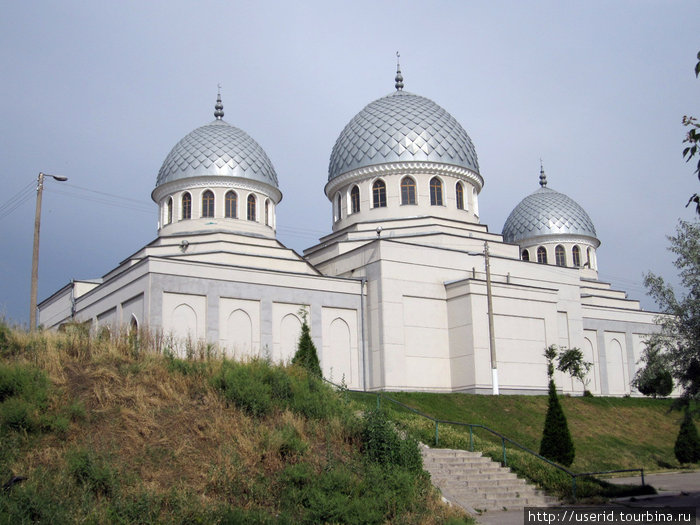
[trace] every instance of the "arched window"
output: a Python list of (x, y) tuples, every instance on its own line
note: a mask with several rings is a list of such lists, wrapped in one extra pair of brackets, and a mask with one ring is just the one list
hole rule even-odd
[(456, 201), (457, 209), (463, 210), (464, 208), (464, 192), (463, 187), (461, 182), (457, 182), (456, 185), (455, 189), (456, 193)]
[(573, 262), (573, 266), (576, 267), (580, 267), (581, 265), (580, 252), (580, 248), (576, 245), (575, 245), (572, 250)]
[(335, 214), (335, 221), (339, 221), (341, 218), (341, 205), (342, 201), (340, 193), (339, 192), (336, 196), (335, 203), (335, 209), (336, 213)]
[(592, 261), (591, 252), (592, 254), (591, 248), (588, 248), (587, 251), (587, 261), (586, 266), (587, 264), (588, 268), (592, 268)]
[(225, 218), (237, 218), (237, 194), (233, 191), (228, 191), (225, 196)]
[(358, 186), (354, 186), (351, 191), (350, 195), (351, 205), (351, 212), (356, 213), (360, 211), (360, 195)]
[(430, 182), (430, 195), (431, 205), (443, 206), (442, 182), (435, 176)]
[(256, 199), (253, 194), (249, 194), (247, 201), (247, 219), (250, 221), (256, 221)]
[(209, 189), (202, 194), (202, 217), (210, 217), (208, 218), (214, 217), (214, 195)]
[(537, 261), (538, 263), (547, 264), (547, 253), (545, 248), (541, 246), (537, 248)]
[(386, 184), (381, 180), (377, 180), (373, 185), (373, 208), (383, 207), (387, 207), (386, 196)]
[(166, 206), (166, 224), (168, 224), (172, 223), (173, 217), (173, 201), (172, 197), (169, 197)]
[(404, 177), (401, 182), (401, 205), (416, 204), (416, 185), (414, 179), (410, 177)]
[(530, 259), (529, 251), (526, 249), (527, 250), (523, 250), (522, 253), (521, 257), (523, 261), (529, 261)]
[(192, 199), (190, 194), (186, 192), (182, 197), (182, 219), (191, 219), (192, 203)]
[(566, 266), (566, 259), (565, 250), (563, 246), (561, 245), (557, 245), (555, 249), (555, 262), (557, 266)]
[(269, 214), (270, 212), (269, 199), (266, 199), (265, 204), (264, 213), (265, 211), (265, 225), (268, 226), (270, 225), (270, 218)]

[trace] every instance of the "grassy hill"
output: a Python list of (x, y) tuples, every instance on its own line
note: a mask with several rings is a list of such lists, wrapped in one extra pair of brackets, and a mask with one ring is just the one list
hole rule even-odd
[(0, 485), (17, 476), (27, 478), (0, 490), (0, 523), (326, 523), (465, 523), (465, 515), (443, 505), (420, 466), (420, 457), (415, 442), (398, 438), (381, 416), (363, 419), (356, 415), (356, 409), (328, 386), (295, 367), (275, 367), (262, 360), (241, 364), (215, 358), (210, 347), (193, 348), (191, 359), (178, 360), (168, 354), (163, 341), (123, 336), (90, 338), (79, 330), (64, 334), (29, 334), (9, 330), (0, 324)]
[[(681, 467), (675, 457), (673, 448), (682, 417), (680, 412), (670, 410), (672, 400), (641, 398), (579, 397), (560, 396), (560, 400), (567, 419), (577, 454), (570, 470), (576, 473), (642, 468), (647, 472)], [(441, 420), (477, 424), (488, 427), (514, 440), (531, 450), (538, 452), (547, 408), (547, 396), (498, 396), (396, 392), (383, 395)], [(552, 493), (562, 497), (571, 496), (571, 477), (507, 443), (506, 452), (508, 466)], [(434, 423), (384, 399), (382, 404), (403, 429), (419, 440), (434, 445), (435, 431)], [(622, 488), (589, 478), (579, 478), (577, 482), (577, 496), (597, 499), (645, 492), (633, 487)], [(439, 424), (439, 447), (470, 449), (469, 428), (455, 425)], [(502, 440), (482, 429), (473, 428), (474, 448), (499, 461), (503, 460)], [(353, 397), (358, 404), (368, 407), (376, 406), (376, 395), (354, 392)]]
[[(680, 467), (674, 455), (673, 448), (682, 418), (682, 412), (670, 410), (671, 399), (559, 396), (576, 448), (576, 457), (570, 469), (579, 472), (634, 468), (653, 470)], [(390, 397), (440, 419), (480, 424), (492, 428), (533, 450), (538, 451), (547, 407), (547, 396), (497, 396), (450, 394), (403, 393), (387, 393)], [(476, 431), (477, 435), (486, 438), (485, 431)]]
[[(357, 415), (377, 405), (375, 395), (339, 393), (295, 367), (278, 367), (261, 360), (238, 364), (215, 357), (213, 347), (190, 348), (188, 359), (177, 359), (167, 352), (167, 341), (124, 335), (91, 337), (77, 329), (64, 334), (15, 332), (0, 324), (0, 485), (15, 476), (28, 478), (0, 491), (0, 524), (28, 522), (77, 523), (464, 523), (465, 515), (442, 504), (416, 460), (417, 449), (411, 440), (400, 440), (382, 417)], [(572, 471), (643, 467), (649, 471), (677, 465), (672, 451), (681, 416), (663, 399), (561, 398), (577, 451)], [(393, 393), (388, 395), (438, 418), (486, 425), (537, 451), (546, 409), (545, 396), (488, 396)], [(571, 478), (509, 447), (507, 464), (552, 492), (565, 496), (570, 489)], [(407, 436), (433, 444), (435, 424), (405, 411), (389, 409), (388, 414)], [(469, 434), (463, 428), (440, 425), (440, 446), (469, 448)], [(601, 482), (580, 481), (579, 497), (614, 495), (616, 490)], [(498, 460), (502, 459), (500, 443), (475, 430), (475, 447)]]

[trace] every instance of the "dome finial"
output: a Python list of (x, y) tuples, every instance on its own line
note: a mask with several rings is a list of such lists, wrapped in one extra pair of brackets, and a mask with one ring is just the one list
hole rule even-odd
[(217, 100), (216, 102), (214, 115), (217, 120), (221, 120), (224, 116), (223, 105), (221, 100), (221, 96), (220, 92), (221, 86), (222, 85), (218, 84), (218, 89)]
[(539, 183), (541, 187), (546, 187), (547, 185), (547, 180), (546, 175), (544, 171), (542, 159), (540, 157), (540, 162), (541, 166), (539, 179), (540, 181)]
[(395, 87), (397, 91), (399, 91), (403, 89), (404, 85), (403, 81), (403, 77), (401, 73), (399, 60), (400, 56), (399, 51), (396, 52), (397, 62), (397, 71), (395, 79)]

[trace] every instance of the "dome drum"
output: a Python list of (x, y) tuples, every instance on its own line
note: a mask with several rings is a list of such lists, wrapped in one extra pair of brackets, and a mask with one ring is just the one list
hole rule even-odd
[(406, 219), (422, 217), (436, 217), (463, 222), (479, 223), (478, 192), (471, 179), (456, 178), (451, 172), (412, 170), (408, 172), (402, 170), (377, 170), (375, 176), (368, 176), (361, 179), (352, 178), (347, 181), (331, 181), (327, 186), (328, 196), (332, 203), (333, 217), (333, 230), (337, 231), (357, 223), (381, 220)]

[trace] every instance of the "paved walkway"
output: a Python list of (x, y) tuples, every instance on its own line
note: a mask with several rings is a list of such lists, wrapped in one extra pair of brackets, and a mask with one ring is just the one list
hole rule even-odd
[[(696, 523), (700, 525), (700, 471), (674, 471), (674, 472), (645, 475), (645, 482), (655, 488), (659, 494), (651, 496), (639, 496), (611, 501), (607, 506), (611, 508), (618, 507), (645, 507), (658, 506), (681, 507), (696, 507)], [(523, 511), (506, 511), (504, 512), (492, 512), (476, 517), (477, 522), (481, 525), (524, 525)], [(608, 479), (609, 482), (619, 484), (638, 484), (642, 481), (637, 477)]]

